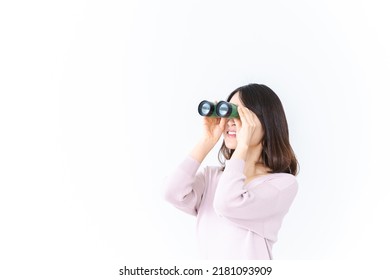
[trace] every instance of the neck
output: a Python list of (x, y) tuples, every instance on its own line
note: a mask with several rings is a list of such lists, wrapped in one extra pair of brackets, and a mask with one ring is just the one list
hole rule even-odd
[(248, 182), (255, 177), (268, 174), (271, 170), (267, 167), (260, 161), (260, 157), (262, 150), (262, 146), (260, 143), (259, 145), (253, 146), (247, 147), (249, 146), (241, 146), (236, 148), (231, 158), (236, 158), (241, 159), (245, 161), (244, 173)]
[(262, 150), (262, 146), (260, 145), (249, 147), (245, 161), (245, 165), (244, 172), (245, 176), (249, 179), (254, 177), (268, 174), (269, 170), (263, 163), (259, 161)]

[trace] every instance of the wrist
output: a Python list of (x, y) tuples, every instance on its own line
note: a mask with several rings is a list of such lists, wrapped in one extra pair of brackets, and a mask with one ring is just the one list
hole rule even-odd
[(206, 137), (202, 137), (198, 142), (198, 145), (202, 145), (201, 146), (213, 148), (214, 146), (218, 141), (219, 140), (215, 141), (214, 139)]
[(248, 149), (249, 148), (248, 145), (244, 144), (238, 144), (232, 156), (232, 158), (236, 158), (240, 159), (245, 160), (247, 155)]
[(201, 163), (214, 146), (216, 144), (211, 141), (211, 140), (201, 138), (203, 139), (200, 139), (193, 149), (190, 154), (191, 157), (195, 159), (199, 162)]

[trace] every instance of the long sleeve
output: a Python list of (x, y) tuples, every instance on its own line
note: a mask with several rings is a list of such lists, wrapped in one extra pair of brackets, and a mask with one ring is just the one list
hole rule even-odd
[(204, 172), (201, 171), (197, 172), (200, 166), (200, 163), (188, 156), (180, 164), (166, 180), (165, 193), (165, 199), (179, 209), (192, 215), (197, 215), (197, 214), (204, 190), (205, 186)]
[(226, 167), (220, 179), (215, 193), (214, 202), (214, 208), (217, 214), (226, 218), (243, 227), (256, 232), (266, 237), (268, 236), (272, 239), (276, 239), (276, 231), (264, 228), (264, 223), (258, 221), (267, 221), (267, 224), (274, 224), (271, 228), (276, 229), (280, 227), (283, 216), (287, 213), (290, 206), (297, 192), (297, 182), (293, 175), (281, 173), (270, 176), (266, 176), (255, 179), (246, 185), (245, 184), (244, 166), (245, 162), (239, 159), (233, 159), (226, 162)]

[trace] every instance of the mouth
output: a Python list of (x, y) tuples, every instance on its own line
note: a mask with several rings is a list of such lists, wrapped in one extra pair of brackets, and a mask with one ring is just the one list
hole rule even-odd
[(227, 131), (227, 136), (230, 137), (236, 137), (236, 131)]

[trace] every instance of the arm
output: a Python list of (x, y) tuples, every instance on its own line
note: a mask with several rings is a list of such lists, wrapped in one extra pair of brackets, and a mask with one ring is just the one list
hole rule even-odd
[(243, 172), (244, 168), (244, 160), (232, 159), (226, 163), (226, 167), (224, 172), (219, 181), (216, 191), (214, 201), (214, 208), (218, 214), (227, 218), (237, 219), (243, 222), (256, 219), (265, 219), (274, 215), (287, 212), (297, 192), (297, 184), (294, 176), (285, 174), (261, 181), (257, 184), (252, 184), (244, 185), (245, 177)]
[(247, 157), (249, 147), (251, 139), (253, 135), (261, 126), (260, 122), (255, 114), (248, 109), (249, 108), (239, 106), (238, 111), (240, 118), (235, 121), (238, 130), (237, 139), (237, 146), (231, 158), (232, 159), (240, 159), (245, 161)]
[(225, 119), (217, 118), (203, 117), (203, 134), (201, 138), (192, 150), (190, 156), (196, 160), (201, 163), (218, 141), (224, 131), (227, 120)]
[(204, 159), (218, 141), (224, 129), (226, 121), (215, 118), (204, 118), (203, 124), (204, 132), (200, 140), (194, 147), (190, 153), (167, 180), (165, 195), (165, 199), (180, 209), (192, 215), (196, 215), (200, 204), (205, 187), (205, 176), (204, 171), (196, 173), (200, 165)]
[(204, 176), (203, 172), (197, 172), (200, 165), (200, 163), (191, 157), (186, 157), (171, 175), (167, 178), (165, 190), (165, 199), (176, 207), (183, 211), (192, 215), (196, 215), (200, 204), (203, 192), (205, 187)]

